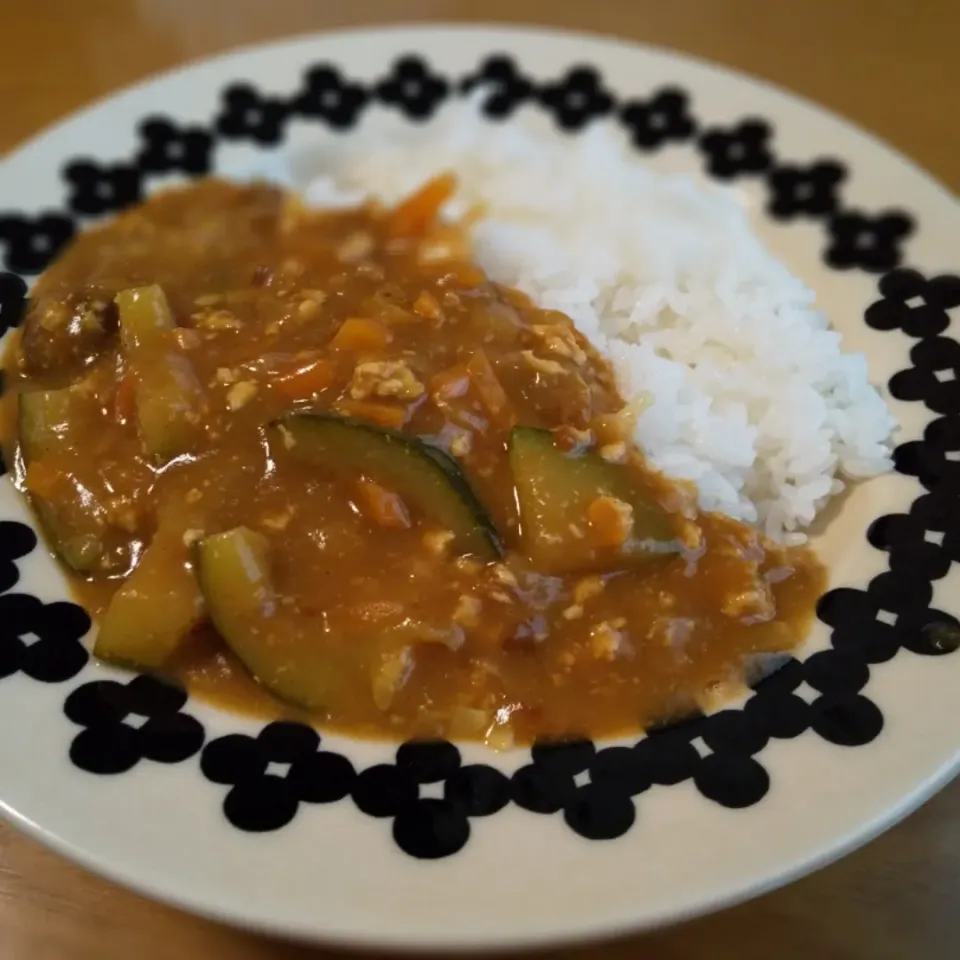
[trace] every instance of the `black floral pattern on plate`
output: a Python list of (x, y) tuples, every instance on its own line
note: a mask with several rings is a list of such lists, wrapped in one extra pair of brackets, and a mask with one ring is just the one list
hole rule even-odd
[(32, 218), (16, 214), (0, 213), (0, 241), (6, 244), (5, 269), (18, 274), (37, 274), (46, 268), (75, 234), (76, 226), (74, 218), (57, 213), (44, 213)]
[(916, 270), (906, 269), (895, 269), (880, 279), (879, 290), (883, 297), (868, 306), (865, 318), (868, 325), (874, 329), (882, 331), (900, 329), (911, 337), (933, 337), (946, 331), (951, 321), (947, 311), (960, 306), (960, 276), (942, 275), (928, 279)]
[(616, 100), (604, 84), (599, 72), (591, 66), (578, 66), (569, 70), (563, 78), (554, 83), (547, 83), (540, 89), (539, 98), (544, 107), (550, 112), (559, 126), (565, 131), (576, 132), (582, 129), (592, 121), (606, 116), (614, 110)]
[[(6, 593), (0, 596), (0, 679), (21, 672), (33, 680), (45, 683), (60, 683), (73, 678), (81, 671), (88, 661), (88, 655), (81, 640), (90, 628), (90, 619), (84, 610), (71, 602), (56, 602), (45, 604), (32, 595), (19, 593)], [(23, 547), (28, 542), (24, 536)]]
[(137, 675), (126, 683), (107, 680), (89, 682), (72, 691), (64, 703), (64, 712), (69, 719), (85, 729), (74, 738), (70, 748), (70, 758), (77, 767), (90, 773), (106, 775), (119, 774), (131, 769), (144, 759), (167, 764), (179, 763), (197, 754), (204, 742), (204, 728), (193, 716), (180, 712), (187, 701), (187, 694), (181, 687), (148, 675)]
[(352, 763), (343, 756), (320, 749), (321, 737), (311, 728), (299, 723), (279, 721), (266, 725), (256, 737), (234, 733), (211, 741), (204, 750), (200, 764), (204, 775), (213, 782), (231, 787), (224, 800), (224, 812), (228, 820), (238, 828), (250, 832), (264, 832), (278, 829), (291, 821), (302, 803), (329, 803), (341, 800), (350, 794), (356, 776)]
[(651, 774), (634, 748), (610, 747), (598, 750), (589, 740), (562, 744), (544, 744), (531, 749), (532, 765), (517, 771), (513, 779), (514, 800), (520, 805), (539, 812), (550, 812), (553, 805), (562, 810), (564, 821), (577, 834), (590, 840), (611, 840), (623, 835), (635, 824), (636, 812), (633, 797), (650, 787)]
[(927, 582), (942, 579), (948, 572), (952, 563), (957, 559), (957, 538), (953, 531), (929, 533), (914, 514), (895, 514), (880, 517), (869, 526), (866, 539), (875, 547), (890, 554), (890, 568), (893, 573), (904, 573)]
[(894, 211), (872, 216), (855, 210), (837, 214), (828, 221), (830, 242), (825, 253), (826, 262), (832, 267), (842, 270), (857, 267), (868, 272), (879, 273), (898, 267), (902, 258), (902, 242), (915, 230), (912, 217), (904, 213)]
[(481, 107), (483, 114), (492, 119), (504, 119), (509, 117), (518, 107), (532, 99), (536, 92), (536, 86), (532, 81), (521, 73), (514, 60), (507, 55), (499, 54), (486, 59), (477, 72), (465, 78), (461, 84), (461, 91), (468, 94), (479, 88), (485, 92)]
[(624, 105), (620, 113), (621, 121), (630, 133), (632, 143), (641, 150), (651, 151), (671, 142), (680, 143), (688, 140), (696, 133), (696, 122), (689, 109), (689, 99), (682, 89), (668, 88), (659, 91), (646, 100), (631, 100)]
[(763, 173), (772, 167), (774, 158), (770, 145), (772, 130), (769, 124), (762, 120), (750, 118), (729, 129), (714, 128), (706, 131), (699, 141), (700, 149), (706, 155), (708, 173), (719, 179), (728, 180), (739, 176)]
[(31, 553), (38, 544), (38, 537), (30, 527), (20, 522), (3, 520), (0, 524), (0, 593), (10, 590), (18, 583), (20, 574), (15, 561)]
[[(812, 732), (841, 748), (869, 743), (882, 732), (884, 716), (867, 695), (872, 667), (898, 655), (941, 656), (960, 649), (960, 622), (932, 606), (933, 586), (960, 557), (960, 345), (946, 335), (952, 310), (960, 305), (960, 276), (931, 276), (896, 267), (913, 220), (900, 212), (872, 216), (841, 209), (838, 189), (847, 172), (839, 161), (821, 160), (807, 166), (776, 165), (769, 123), (749, 117), (732, 127), (708, 129), (697, 142), (710, 174), (721, 180), (766, 172), (770, 216), (784, 220), (804, 216), (826, 220), (828, 267), (885, 273), (865, 320), (875, 330), (901, 330), (916, 339), (908, 366), (891, 379), (890, 390), (900, 401), (921, 402), (938, 416), (920, 437), (896, 449), (895, 467), (925, 488), (906, 512), (877, 518), (866, 531), (870, 543), (887, 556), (888, 568), (861, 589), (834, 589), (821, 598), (816, 613), (830, 629), (830, 647), (804, 659), (781, 657), (765, 662), (743, 707), (669, 723), (634, 743), (601, 746), (585, 741), (536, 745), (512, 776), (487, 764), (465, 764), (458, 748), (444, 741), (414, 742), (399, 746), (392, 761), (357, 771), (351, 759), (324, 747), (319, 733), (301, 723), (270, 722), (255, 735), (229, 734), (206, 744), (203, 725), (184, 711), (188, 696), (181, 688), (150, 676), (83, 683), (66, 697), (64, 713), (83, 729), (72, 739), (70, 759), (88, 773), (116, 775), (146, 760), (171, 765), (201, 754), (200, 769), (208, 781), (228, 787), (222, 805), (228, 822), (249, 833), (277, 830), (293, 820), (302, 806), (348, 801), (369, 817), (390, 821), (395, 844), (413, 857), (432, 859), (453, 855), (468, 842), (474, 820), (495, 814), (511, 804), (541, 815), (560, 815), (572, 831), (589, 840), (610, 840), (625, 834), (637, 820), (639, 798), (646, 792), (690, 781), (704, 798), (731, 808), (749, 807), (765, 797), (771, 781), (759, 758), (770, 743)], [(509, 55), (496, 54), (459, 80), (436, 73), (419, 55), (402, 56), (380, 80), (368, 85), (347, 79), (337, 66), (316, 64), (289, 100), (263, 94), (247, 83), (230, 86), (210, 129), (157, 116), (142, 121), (138, 151), (130, 162), (75, 161), (66, 168), (70, 210), (85, 217), (120, 208), (138, 198), (145, 175), (174, 171), (196, 176), (210, 171), (216, 138), (249, 140), (269, 147), (283, 139), (285, 120), (294, 115), (318, 119), (335, 129), (348, 129), (378, 100), (416, 122), (428, 119), (449, 95), (483, 89), (482, 113), (493, 120), (508, 117), (523, 103), (539, 105), (566, 131), (579, 131), (598, 118), (614, 115), (640, 151), (691, 139), (702, 128), (683, 89), (666, 88), (620, 101), (592, 66), (575, 66), (553, 81), (533, 82)], [(90, 659), (82, 642), (91, 622), (79, 607), (9, 591), (19, 583), (18, 560), (38, 547), (36, 534), (24, 524), (0, 520), (0, 679), (20, 673), (36, 682), (55, 683), (73, 679)], [(26, 285), (15, 274), (42, 270), (75, 232), (75, 219), (61, 211), (0, 214), (0, 236), (10, 274), (0, 274), (0, 324), (9, 329), (22, 317)]]
[(322, 120), (333, 129), (346, 130), (354, 126), (361, 115), (370, 98), (370, 94), (362, 85), (346, 80), (336, 66), (329, 64), (320, 64), (309, 69), (305, 74), (303, 91), (293, 102), (294, 111), (303, 116)]
[(899, 651), (899, 637), (889, 618), (881, 615), (881, 600), (865, 591), (848, 588), (838, 588), (827, 593), (818, 601), (817, 614), (820, 620), (832, 628), (831, 643), (834, 648), (868, 664), (887, 662)]
[(223, 138), (237, 140), (251, 140), (264, 146), (273, 146), (282, 141), (285, 122), (290, 112), (289, 105), (279, 98), (260, 95), (251, 84), (239, 83), (227, 88), (223, 95), (223, 107), (216, 121), (216, 130)]
[(902, 473), (917, 477), (926, 489), (939, 492), (956, 491), (960, 480), (960, 444), (957, 437), (957, 421), (954, 416), (946, 416), (930, 422), (925, 429), (922, 440), (908, 442), (899, 446), (894, 453), (896, 467)]
[(368, 768), (358, 775), (352, 791), (353, 800), (358, 809), (372, 817), (393, 819), (393, 840), (409, 855), (424, 859), (434, 859), (451, 855), (459, 851), (469, 839), (471, 818), (488, 816), (501, 810), (509, 801), (509, 781), (505, 775), (493, 767), (479, 764), (463, 765), (459, 749), (445, 741), (412, 741), (397, 748), (394, 764), (381, 764)]
[(27, 287), (25, 282), (15, 274), (5, 273), (0, 273), (0, 336), (19, 324), (25, 312)]
[(806, 731), (810, 724), (809, 704), (795, 692), (805, 680), (803, 663), (793, 658), (789, 658), (778, 669), (755, 685), (753, 694), (744, 706), (744, 713), (755, 721), (770, 738), (781, 739), (793, 739)]
[(394, 65), (390, 74), (375, 87), (376, 95), (383, 103), (396, 108), (413, 121), (424, 121), (432, 116), (442, 101), (446, 99), (451, 89), (451, 83), (443, 76), (433, 72), (427, 63), (420, 57), (411, 55), (400, 58)]
[(141, 200), (141, 175), (136, 167), (123, 164), (101, 166), (90, 160), (79, 160), (68, 164), (64, 170), (64, 177), (70, 185), (68, 204), (73, 214), (94, 216), (118, 211)]
[(767, 210), (772, 217), (779, 220), (788, 220), (801, 216), (817, 218), (835, 214), (839, 207), (839, 188), (846, 176), (845, 166), (834, 160), (820, 160), (806, 167), (782, 165), (772, 170), (768, 177), (770, 196)]
[(182, 172), (192, 176), (200, 176), (210, 173), (213, 144), (213, 138), (207, 130), (199, 126), (181, 127), (167, 117), (153, 116), (142, 122), (139, 129), (143, 145), (136, 159), (137, 166), (145, 173)]
[[(883, 592), (872, 583), (866, 591), (844, 588), (834, 590), (825, 595), (818, 606), (818, 617), (833, 628), (831, 641), (834, 648), (854, 660), (874, 665), (889, 660), (902, 648), (923, 656), (938, 656), (953, 652), (957, 647), (950, 638), (957, 634), (958, 622), (954, 616), (929, 606), (931, 593), (923, 584), (927, 582), (921, 573), (913, 573), (910, 579), (893, 592)], [(899, 548), (892, 546), (891, 555)]]

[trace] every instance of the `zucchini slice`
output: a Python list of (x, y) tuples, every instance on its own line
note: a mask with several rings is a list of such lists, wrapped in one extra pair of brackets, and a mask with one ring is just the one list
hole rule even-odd
[(135, 569), (112, 598), (100, 625), (93, 651), (96, 657), (136, 667), (151, 669), (161, 667), (202, 619), (203, 601), (193, 570), (189, 568), (189, 551), (183, 540), (186, 525), (181, 516), (181, 522), (173, 521), (159, 527), (150, 545), (144, 552)]
[[(608, 462), (590, 451), (570, 454), (557, 447), (549, 430), (518, 426), (510, 433), (509, 454), (520, 512), (522, 549), (539, 569), (550, 574), (592, 569), (596, 570), (638, 565), (679, 552), (681, 548), (669, 514), (645, 492), (627, 466)], [(605, 495), (623, 501), (633, 509), (633, 532), (623, 545), (616, 547), (595, 547), (584, 533), (588, 508), (595, 499)]]
[(177, 351), (169, 348), (145, 355), (138, 350), (132, 365), (136, 376), (135, 396), (138, 422), (143, 443), (148, 453), (162, 463), (193, 450), (202, 436), (202, 415), (204, 411), (202, 388), (188, 359)]
[(119, 314), (121, 344), (125, 358), (135, 377), (135, 395), (138, 422), (145, 449), (161, 463), (193, 450), (202, 434), (201, 420), (205, 409), (202, 388), (188, 359), (172, 346), (171, 338), (176, 323), (162, 288), (154, 285), (121, 291), (115, 298)]
[(270, 575), (267, 539), (263, 535), (243, 526), (203, 539), (195, 549), (197, 577), (209, 618), (228, 646), (251, 674), (280, 699), (309, 711), (329, 708), (347, 694), (343, 670), (330, 653), (328, 644), (317, 637), (304, 636), (304, 625), (284, 616), (276, 597)]
[(161, 339), (164, 333), (175, 329), (176, 323), (162, 288), (156, 284), (148, 287), (130, 288), (116, 294), (115, 301), (119, 315), (121, 344), (125, 354), (130, 355), (134, 350), (155, 345)]
[[(85, 574), (95, 571), (110, 572), (104, 568), (103, 538), (106, 526), (105, 509), (87, 491), (78, 489), (68, 498), (56, 502), (31, 494), (32, 501), (53, 549), (68, 566), (77, 572)], [(68, 388), (54, 390), (38, 390), (20, 393), (18, 399), (18, 428), (21, 457), (26, 468), (33, 462), (56, 456), (57, 452), (70, 445), (69, 428), (75, 410), (76, 394)]]
[(362, 475), (383, 483), (426, 517), (454, 533), (453, 548), (465, 554), (472, 554), (484, 560), (496, 560), (502, 553), (499, 537), (488, 514), (473, 492), (458, 464), (443, 451), (419, 439), (350, 418), (318, 413), (293, 413), (274, 422), (270, 428), (280, 433), (279, 442), (286, 446), (295, 457), (340, 474)]
[(26, 391), (19, 394), (18, 424), (21, 453), (25, 464), (53, 455), (60, 449), (65, 440), (65, 434), (68, 429), (75, 400), (75, 396), (69, 388), (62, 389)]

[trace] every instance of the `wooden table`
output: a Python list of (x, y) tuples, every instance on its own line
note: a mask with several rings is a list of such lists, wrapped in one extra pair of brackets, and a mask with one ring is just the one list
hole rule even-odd
[[(156, 71), (233, 46), (304, 31), (388, 21), (478, 19), (543, 23), (615, 34), (684, 50), (759, 75), (821, 102), (869, 128), (914, 158), (955, 191), (960, 191), (960, 155), (955, 124), (957, 99), (956, 38), (960, 29), (960, 0), (805, 0), (800, 4), (763, 0), (513, 0), (367, 0), (349, 5), (315, 0), (0, 0), (0, 150), (4, 150), (85, 102)], [(910, 819), (864, 849), (816, 875), (745, 906), (668, 931), (600, 947), (559, 952), (567, 960), (612, 960), (636, 956), (680, 960), (851, 958), (928, 960), (956, 956), (960, 947), (960, 917), (953, 913), (960, 884), (960, 782), (956, 782)], [(5, 827), (0, 827), (0, 957), (4, 960), (167, 960), (303, 960), (332, 954), (244, 935), (154, 904), (85, 873)]]

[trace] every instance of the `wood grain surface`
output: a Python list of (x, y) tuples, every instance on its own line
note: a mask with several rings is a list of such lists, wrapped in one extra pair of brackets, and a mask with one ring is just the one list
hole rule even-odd
[[(478, 20), (539, 23), (618, 35), (689, 52), (765, 78), (822, 103), (876, 133), (918, 161), (955, 192), (960, 190), (960, 138), (957, 134), (959, 0), (805, 0), (796, 4), (777, 0), (447, 0), (157, 0), (0, 0), (0, 152), (88, 101), (159, 70), (238, 45), (332, 27), (416, 20)], [(643, 937), (549, 954), (556, 960), (618, 960), (643, 956), (665, 960), (808, 960), (937, 960), (960, 955), (960, 916), (955, 907), (960, 884), (960, 782), (955, 782), (916, 814), (867, 847), (815, 875), (739, 908)], [(239, 933), (152, 903), (86, 873), (0, 825), (0, 960), (193, 960), (320, 960), (336, 954)]]

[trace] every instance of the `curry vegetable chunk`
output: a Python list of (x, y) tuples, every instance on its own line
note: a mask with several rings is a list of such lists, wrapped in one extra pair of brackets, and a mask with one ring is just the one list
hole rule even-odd
[(461, 553), (472, 553), (485, 560), (496, 559), (500, 554), (498, 534), (456, 462), (442, 450), (423, 441), (352, 419), (311, 413), (289, 415), (271, 424), (281, 442), (296, 457), (327, 470), (383, 484), (453, 535), (450, 542), (451, 549)]
[(225, 707), (267, 716), (294, 716), (362, 736), (475, 738), (503, 747), (544, 737), (620, 735), (703, 706), (754, 674), (753, 664), (803, 641), (825, 576), (812, 551), (779, 547), (739, 522), (699, 511), (689, 489), (658, 474), (645, 462), (611, 369), (564, 315), (490, 281), (472, 260), (467, 230), (437, 217), (456, 185), (452, 174), (425, 185), (397, 207), (314, 212), (276, 188), (208, 180), (167, 191), (80, 235), (34, 285), (24, 327), (8, 347), (3, 403), (7, 460), (81, 601), (97, 620), (96, 656), (162, 672)]
[(78, 440), (74, 427), (82, 406), (89, 401), (74, 389), (68, 387), (51, 390), (32, 390), (21, 393), (18, 400), (18, 426), (21, 455), (32, 500), (55, 551), (68, 566), (79, 573), (122, 570), (128, 560), (123, 553), (107, 550), (108, 520), (105, 501), (86, 486), (78, 476), (58, 471), (54, 465)]
[(212, 622), (230, 648), (256, 678), (285, 701), (307, 709), (329, 710), (348, 692), (336, 661), (339, 651), (303, 637), (301, 633), (318, 625), (308, 623), (299, 625), (284, 615), (271, 580), (267, 540), (261, 533), (241, 527), (204, 539), (197, 548), (198, 579)]
[(596, 568), (605, 569), (642, 564), (679, 553), (682, 548), (675, 528), (678, 523), (655, 499), (652, 492), (643, 488), (642, 476), (625, 464), (610, 462), (593, 452), (561, 450), (548, 430), (517, 427), (510, 434), (509, 452), (523, 527), (522, 547), (540, 569), (553, 573)]
[(204, 400), (200, 386), (189, 359), (179, 348), (179, 342), (175, 337), (176, 325), (162, 288), (155, 286), (125, 290), (117, 295), (122, 351), (129, 375), (133, 376), (137, 418), (146, 451), (163, 462), (181, 454), (191, 452), (197, 445), (202, 434), (201, 416), (204, 411)]
[(149, 669), (162, 667), (200, 622), (203, 614), (203, 600), (190, 563), (188, 543), (184, 538), (189, 529), (187, 518), (171, 509), (162, 520), (150, 544), (141, 556), (135, 569), (113, 596), (100, 622), (94, 648), (95, 656), (123, 664)]

